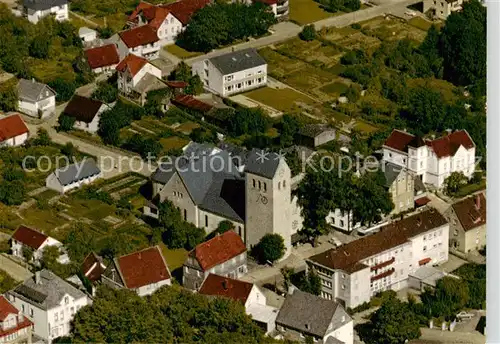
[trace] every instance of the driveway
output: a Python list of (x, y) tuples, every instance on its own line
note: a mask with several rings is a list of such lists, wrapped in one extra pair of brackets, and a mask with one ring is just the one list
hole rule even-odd
[(9, 257), (5, 254), (0, 254), (0, 266), (2, 270), (8, 273), (11, 277), (17, 281), (23, 281), (29, 278), (33, 275), (30, 271), (25, 268), (12, 260), (10, 259), (15, 259)]

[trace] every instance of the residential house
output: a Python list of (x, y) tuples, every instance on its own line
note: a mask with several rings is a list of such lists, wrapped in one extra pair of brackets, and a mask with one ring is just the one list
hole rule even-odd
[(41, 118), (45, 118), (55, 113), (56, 100), (55, 102), (56, 95), (55, 91), (45, 84), (37, 82), (33, 79), (32, 80), (20, 79), (17, 88), (19, 101), (18, 102), (18, 110), (32, 117)]
[(466, 177), (470, 178), (474, 172), (475, 168), (475, 145), (471, 138), (466, 130), (461, 130), (453, 132), (449, 131), (448, 135), (435, 139), (425, 139), (411, 134), (405, 131), (394, 130), (385, 142), (383, 146), (383, 161), (392, 163), (399, 166), (407, 168), (409, 172), (420, 178), (425, 184), (429, 184), (438, 188), (442, 187), (446, 178), (453, 172), (462, 172)]
[(89, 297), (83, 292), (62, 279), (49, 270), (45, 269), (35, 272), (35, 275), (26, 280), (14, 289), (6, 293), (7, 299), (25, 316), (34, 323), (33, 333), (49, 344), (57, 337), (68, 336), (70, 333), (71, 323), (77, 311), (81, 308), (91, 304)]
[(310, 124), (304, 126), (300, 128), (299, 133), (302, 144), (309, 147), (314, 148), (332, 141), (336, 139), (336, 130), (325, 125), (321, 124)]
[(390, 290), (400, 290), (407, 287), (409, 275), (413, 273), (421, 266), (438, 264), (448, 261), (448, 248), (449, 226), (447, 220), (438, 212), (433, 207), (422, 212), (383, 226), (375, 233), (341, 246), (336, 249), (331, 249), (313, 256), (307, 260), (307, 268), (316, 270), (322, 282), (322, 297), (340, 302), (347, 307), (353, 308), (365, 302), (369, 301), (371, 297), (381, 291)]
[(472, 251), (481, 249), (486, 246), (486, 199), (483, 193), (479, 193), (455, 202), (444, 214), (450, 224), (449, 243), (450, 247), (463, 253), (468, 253)]
[(101, 278), (106, 268), (102, 257), (99, 256), (92, 251), (84, 260), (81, 267), (81, 272), (88, 280), (92, 285), (92, 295), (95, 295), (96, 287), (97, 283), (101, 283)]
[(85, 50), (85, 55), (88, 63), (93, 72), (97, 74), (105, 72), (106, 73), (113, 73), (120, 60), (117, 48), (115, 44), (108, 44), (103, 46), (102, 46)]
[(122, 58), (130, 54), (132, 54), (151, 60), (158, 58), (161, 47), (159, 38), (156, 29), (148, 25), (144, 25), (135, 28), (120, 32), (117, 34), (119, 39), (112, 38), (112, 40), (116, 40), (120, 57)]
[(0, 147), (5, 146), (19, 146), (24, 144), (27, 140), (29, 136), (29, 130), (23, 120), (19, 114), (15, 114), (0, 118)]
[(46, 179), (46, 187), (53, 190), (63, 193), (68, 191), (91, 183), (102, 176), (100, 169), (97, 167), (96, 162), (92, 159), (85, 158), (85, 159), (81, 161), (56, 170), (49, 175)]
[(258, 53), (256, 49), (249, 48), (202, 60), (193, 63), (192, 68), (193, 74), (199, 75), (206, 89), (223, 97), (234, 94), (265, 86), (267, 83), (267, 63)]
[(75, 122), (73, 128), (94, 134), (98, 132), (100, 118), (102, 113), (112, 108), (113, 107), (100, 101), (80, 96), (75, 94), (64, 109), (63, 114), (64, 115), (74, 118)]
[(160, 69), (150, 63), (144, 58), (132, 54), (128, 54), (116, 67), (118, 74), (118, 89), (125, 94), (129, 94), (133, 92), (135, 87), (137, 87), (143, 78), (149, 74), (156, 78), (161, 79), (162, 77), (162, 73)]
[(97, 39), (97, 31), (89, 28), (87, 27), (80, 27), (78, 31), (78, 34), (84, 45), (94, 41)]
[(32, 330), (33, 324), (30, 320), (20, 313), (18, 309), (11, 304), (4, 296), (0, 295), (0, 343), (11, 344), (23, 343), (32, 344)]
[(45, 17), (51, 15), (58, 21), (62, 21), (69, 20), (68, 1), (66, 0), (23, 0), (23, 12), (29, 21), (35, 24), (40, 20)]
[(269, 6), (270, 6), (271, 10), (275, 17), (278, 21), (284, 21), (288, 20), (289, 14), (289, 0), (254, 0), (265, 4)]
[(327, 300), (312, 294), (296, 290), (291, 294), (287, 295), (276, 319), (276, 326), (278, 331), (283, 337), (294, 341), (305, 342), (307, 337), (312, 337), (313, 341), (320, 344), (327, 343), (337, 343), (352, 344), (354, 339), (353, 320), (349, 315), (341, 304), (332, 300)]
[(423, 3), (424, 7), (423, 8), (423, 12), (430, 15), (434, 19), (446, 20), (446, 19), (451, 13), (462, 10), (462, 6), (465, 1), (463, 0), (424, 0)]
[(205, 280), (211, 273), (226, 277), (235, 278), (237, 279), (247, 272), (247, 250), (241, 238), (234, 231), (228, 231), (196, 246), (189, 254), (183, 266), (183, 287), (193, 290), (199, 290)]
[(58, 248), (60, 253), (58, 260), (59, 263), (64, 264), (69, 263), (69, 258), (65, 251), (62, 243), (55, 239), (46, 235), (43, 233), (31, 228), (21, 225), (16, 230), (11, 237), (11, 251), (13, 256), (24, 260), (28, 259), (25, 255), (27, 251), (31, 252), (31, 258), (29, 259), (37, 265), (42, 258), (44, 249), (50, 246), (54, 246)]
[(178, 34), (183, 31), (188, 24), (193, 14), (200, 9), (210, 3), (210, 0), (181, 0), (169, 4), (155, 5), (142, 1), (138, 5), (128, 19), (128, 25), (132, 28), (143, 26), (149, 26), (156, 30), (159, 40), (160, 46), (174, 43)]
[(246, 313), (251, 316), (253, 321), (256, 322), (268, 335), (275, 330), (275, 322), (278, 312), (277, 308), (267, 305), (265, 295), (257, 285), (243, 281), (214, 274), (209, 274), (199, 290), (200, 294), (209, 296), (229, 298), (244, 305)]
[[(154, 172), (151, 178), (153, 183), (153, 198), (157, 204), (167, 199), (179, 208), (184, 219), (198, 227), (204, 228), (207, 234), (215, 230), (220, 222), (226, 220), (232, 222), (236, 231), (248, 248), (255, 246), (266, 233), (279, 233), (284, 239), (287, 250), (285, 257), (290, 253), (291, 243), (291, 215), (293, 206), (291, 194), (291, 172), (284, 158), (275, 153), (263, 152), (257, 150), (247, 151), (240, 155), (233, 155), (226, 150), (201, 148), (196, 154), (183, 155), (165, 162)], [(143, 211), (147, 215), (158, 216), (157, 209), (146, 206)], [(266, 158), (260, 158), (263, 153)]]
[(112, 263), (105, 270), (101, 276), (103, 285), (104, 284), (114, 288), (126, 288), (134, 291), (140, 296), (151, 295), (157, 290), (166, 285), (171, 286), (171, 275), (168, 267), (159, 247), (155, 246), (114, 259)]
[(392, 201), (394, 205), (393, 214), (398, 214), (414, 208), (415, 180), (414, 176), (404, 167), (399, 166), (392, 163), (382, 162), (382, 166), (386, 181), (386, 186), (391, 196)]

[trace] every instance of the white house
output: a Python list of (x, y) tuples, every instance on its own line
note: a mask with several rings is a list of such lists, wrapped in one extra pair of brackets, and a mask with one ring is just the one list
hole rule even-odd
[(53, 190), (63, 193), (82, 186), (91, 183), (102, 176), (100, 169), (97, 166), (95, 160), (86, 158), (80, 162), (79, 162), (60, 168), (49, 175), (46, 179), (46, 187)]
[(19, 146), (25, 143), (29, 136), (29, 130), (19, 114), (12, 115), (0, 118), (0, 147), (5, 146)]
[(81, 308), (91, 304), (91, 300), (81, 291), (59, 277), (49, 270), (46, 269), (36, 272), (34, 276), (26, 280), (14, 289), (6, 293), (7, 299), (25, 316), (34, 323), (33, 333), (45, 341), (50, 344), (54, 338), (64, 336), (68, 336), (71, 328), (70, 324), (76, 312)]
[(227, 96), (267, 85), (267, 63), (258, 53), (256, 49), (250, 48), (214, 57), (193, 63), (192, 68), (193, 74), (199, 75), (206, 89), (211, 92), (223, 96)]
[(283, 338), (305, 343), (307, 337), (311, 337), (314, 342), (319, 344), (332, 343), (337, 343), (352, 344), (354, 339), (354, 331), (352, 319), (341, 304), (331, 300), (327, 300), (315, 295), (297, 290), (291, 294), (287, 295), (276, 319), (276, 328)]
[(33, 78), (32, 80), (20, 79), (17, 88), (19, 101), (18, 102), (18, 110), (32, 117), (41, 118), (47, 117), (55, 113), (56, 100), (55, 102), (56, 92), (46, 85), (35, 81)]
[(82, 27), (78, 29), (78, 34), (83, 44), (91, 42), (97, 39), (97, 31), (89, 28), (87, 27)]
[(23, 0), (23, 4), (24, 14), (29, 21), (36, 24), (38, 21), (47, 16), (52, 15), (59, 21), (69, 20), (68, 5), (68, 0)]
[(451, 13), (462, 10), (462, 6), (465, 1), (463, 0), (423, 0), (423, 13), (428, 14), (431, 18), (436, 19), (446, 20), (446, 19)]
[(407, 131), (394, 130), (385, 142), (383, 146), (383, 160), (408, 169), (409, 172), (421, 179), (424, 183), (432, 185), (439, 188), (442, 187), (445, 180), (452, 172), (462, 172), (466, 177), (470, 178), (473, 174), (475, 170), (475, 145), (473, 141), (466, 130), (461, 130), (453, 132), (449, 132), (448, 135), (433, 140), (423, 139), (406, 132)]
[(32, 329), (33, 323), (27, 318), (3, 296), (0, 295), (0, 343), (5, 344), (25, 343), (30, 344), (32, 343)]
[(159, 38), (156, 29), (149, 25), (144, 25), (135, 28), (120, 32), (117, 34), (119, 39), (112, 37), (111, 40), (116, 42), (120, 57), (123, 58), (129, 54), (133, 54), (151, 60), (158, 58), (161, 47)]
[(160, 69), (150, 63), (144, 58), (137, 56), (133, 54), (129, 54), (117, 65), (116, 69), (118, 73), (118, 89), (123, 93), (127, 94), (131, 93), (134, 89), (145, 76), (149, 74), (161, 80), (162, 74)]
[(58, 261), (59, 263), (64, 264), (69, 263), (69, 258), (65, 251), (62, 243), (57, 240), (42, 233), (34, 229), (24, 226), (19, 226), (13, 234), (11, 238), (11, 251), (14, 256), (24, 260), (27, 258), (24, 255), (25, 249), (29, 249), (32, 253), (31, 261), (38, 263), (42, 257), (45, 248), (51, 246), (55, 246), (59, 248), (60, 254)]
[(150, 295), (165, 285), (171, 286), (171, 275), (166, 262), (158, 246), (155, 246), (127, 255), (114, 259), (112, 264), (107, 267), (101, 276), (102, 283), (113, 288), (125, 288), (136, 291), (139, 296), (143, 296)]
[(336, 249), (332, 249), (310, 257), (307, 261), (307, 269), (314, 269), (321, 279), (322, 285), (321, 297), (340, 302), (347, 307), (353, 308), (365, 302), (369, 301), (371, 297), (381, 291), (390, 290), (397, 291), (407, 287), (409, 275), (413, 273), (421, 266), (439, 264), (448, 261), (448, 249), (449, 225), (446, 219), (435, 209), (431, 208), (425, 211), (381, 227), (378, 232), (346, 244)]
[(83, 97), (75, 94), (66, 107), (63, 112), (64, 115), (71, 117), (75, 119), (74, 128), (80, 130), (82, 130), (94, 134), (97, 132), (99, 125), (100, 117), (103, 112), (112, 108), (114, 104), (108, 105), (100, 101)]
[(289, 15), (289, 0), (254, 0), (254, 1), (263, 3), (269, 6), (270, 6), (271, 11), (274, 15), (275, 17), (278, 21), (287, 20)]
[(103, 46), (102, 46), (85, 50), (85, 54), (87, 62), (93, 72), (97, 74), (105, 72), (112, 73), (120, 61), (120, 59), (117, 48), (115, 44), (108, 44)]
[(210, 274), (205, 280), (198, 292), (203, 295), (228, 298), (232, 299), (244, 305), (246, 313), (251, 316), (253, 321), (257, 323), (264, 329), (266, 334), (273, 332), (275, 328), (275, 322), (278, 312), (277, 308), (267, 305), (265, 294), (260, 289), (257, 285), (247, 282), (226, 277), (215, 274)]

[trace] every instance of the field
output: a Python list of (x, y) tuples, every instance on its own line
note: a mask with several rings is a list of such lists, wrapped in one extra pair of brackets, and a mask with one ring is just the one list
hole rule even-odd
[(326, 11), (320, 7), (319, 3), (312, 0), (289, 0), (289, 4), (290, 12), (289, 17), (290, 21), (296, 22), (297, 24), (302, 25), (307, 24), (324, 19), (336, 15), (343, 13), (341, 12), (335, 13), (331, 13)]
[(164, 46), (166, 47), (162, 48), (171, 54), (181, 59), (186, 59), (198, 56), (203, 54), (200, 52), (190, 52), (184, 49), (177, 45), (173, 44), (172, 45)]
[(245, 93), (244, 95), (252, 99), (281, 111), (286, 112), (292, 112), (301, 111), (301, 104), (311, 105), (315, 103), (311, 98), (290, 88), (277, 89), (266, 87), (262, 88)]

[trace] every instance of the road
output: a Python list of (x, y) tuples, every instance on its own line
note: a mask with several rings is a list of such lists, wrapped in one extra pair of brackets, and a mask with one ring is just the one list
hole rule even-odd
[[(344, 27), (359, 22), (367, 20), (389, 13), (398, 12), (410, 5), (419, 2), (419, 0), (386, 0), (380, 5), (324, 19), (313, 23), (318, 31), (324, 27)], [(302, 27), (291, 22), (281, 22), (272, 27), (273, 34), (253, 40), (228, 47), (213, 51), (204, 55), (194, 57), (184, 60), (187, 64), (191, 65), (196, 62), (228, 53), (235, 50), (239, 50), (249, 48), (259, 48), (270, 45), (279, 43), (294, 37), (298, 35), (302, 29)]]

